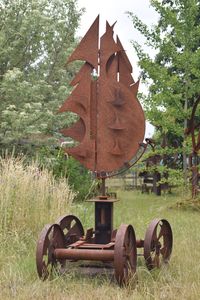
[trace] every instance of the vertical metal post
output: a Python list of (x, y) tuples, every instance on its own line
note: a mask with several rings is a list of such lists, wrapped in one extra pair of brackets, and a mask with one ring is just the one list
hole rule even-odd
[(161, 186), (160, 184), (156, 184), (161, 180), (161, 176), (159, 172), (157, 171), (155, 171), (153, 175), (153, 191), (156, 195), (160, 196), (161, 194)]
[(102, 196), (106, 196), (106, 191), (105, 178), (102, 178), (101, 191)]
[(99, 196), (99, 200), (95, 202), (95, 243), (100, 244), (105, 244), (110, 242), (113, 228), (113, 202), (109, 201), (108, 197), (106, 197), (106, 193), (105, 178), (102, 178), (101, 191), (101, 196)]

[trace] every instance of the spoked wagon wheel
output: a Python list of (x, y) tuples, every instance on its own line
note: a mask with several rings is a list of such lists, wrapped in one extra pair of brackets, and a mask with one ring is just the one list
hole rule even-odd
[(117, 281), (120, 286), (126, 284), (128, 280), (130, 275), (135, 273), (136, 271), (137, 257), (137, 253), (136, 242), (135, 233), (133, 228), (132, 225), (121, 224), (121, 225), (117, 231), (116, 238), (115, 237), (114, 257), (114, 261), (115, 277)]
[(84, 235), (84, 230), (82, 225), (80, 221), (76, 216), (72, 215), (67, 215), (59, 218), (56, 222), (57, 223), (58, 223), (64, 234), (65, 243), (65, 247), (66, 247), (70, 244), (76, 241), (81, 237)]
[(61, 230), (59, 225), (57, 224), (50, 225), (48, 224), (42, 230), (37, 243), (36, 258), (37, 271), (39, 276), (42, 280), (43, 280), (47, 279), (52, 273), (54, 267), (57, 271), (61, 270), (62, 266), (64, 265), (64, 261), (55, 259), (54, 254), (54, 250), (58, 248), (64, 248), (64, 236), (62, 230)]
[(168, 221), (164, 219), (154, 219), (149, 225), (146, 232), (145, 236), (144, 245), (144, 256), (147, 267), (150, 270), (156, 267), (160, 267), (161, 262), (167, 263), (169, 261), (172, 250), (173, 240), (172, 230), (170, 225)]

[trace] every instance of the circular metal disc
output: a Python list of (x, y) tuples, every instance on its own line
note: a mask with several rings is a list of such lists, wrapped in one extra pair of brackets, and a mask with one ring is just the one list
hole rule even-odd
[(135, 273), (136, 271), (137, 257), (137, 253), (136, 242), (135, 233), (133, 228), (132, 225), (121, 224), (121, 225), (118, 230), (116, 235), (114, 253), (114, 259), (115, 277), (120, 286), (126, 284), (128, 280), (130, 275)]
[(173, 240), (173, 236), (171, 227), (168, 221), (164, 219), (154, 219), (150, 224), (147, 229), (145, 236), (144, 245), (144, 256), (147, 267), (150, 270), (156, 267), (160, 267), (161, 262), (167, 263), (169, 261), (172, 250)]
[(59, 225), (64, 234), (65, 244), (66, 247), (70, 244), (76, 241), (81, 237), (84, 235), (84, 230), (82, 225), (80, 221), (76, 216), (72, 215), (64, 215), (66, 216), (62, 216), (55, 222), (59, 224)]
[(52, 224), (54, 225), (47, 224), (43, 229), (40, 234), (37, 244), (36, 255), (36, 260), (37, 270), (39, 277), (43, 280), (47, 279), (51, 274), (52, 272), (53, 267), (55, 267), (59, 262), (62, 266), (63, 261), (57, 261), (54, 256), (54, 250), (58, 248), (64, 248), (64, 238), (63, 233), (59, 225), (57, 224)]

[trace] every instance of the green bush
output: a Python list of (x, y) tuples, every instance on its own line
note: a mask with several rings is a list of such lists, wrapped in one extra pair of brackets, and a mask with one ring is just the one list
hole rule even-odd
[(68, 181), (68, 183), (73, 189), (76, 193), (75, 201), (82, 201), (91, 196), (91, 194), (95, 192), (95, 187), (96, 185), (94, 180), (93, 180), (91, 172), (85, 168), (77, 161), (71, 157), (67, 157), (64, 152), (63, 149), (59, 148), (47, 147), (43, 147), (38, 151), (37, 155), (37, 159), (41, 168), (46, 168), (52, 171), (55, 178), (65, 177)]

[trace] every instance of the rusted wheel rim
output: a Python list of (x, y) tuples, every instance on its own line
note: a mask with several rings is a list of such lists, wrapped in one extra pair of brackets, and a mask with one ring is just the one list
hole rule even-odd
[(73, 242), (74, 242), (84, 235), (84, 230), (82, 225), (80, 221), (76, 216), (72, 215), (64, 215), (66, 216), (62, 216), (55, 222), (58, 223), (64, 234), (65, 244), (66, 247)]
[(57, 267), (57, 270), (62, 267), (62, 266), (64, 262), (61, 260), (56, 260), (53, 253), (55, 249), (60, 248), (64, 248), (64, 236), (62, 231), (59, 225), (57, 224), (49, 225), (48, 223), (43, 229), (40, 234), (37, 244), (36, 255), (36, 260), (37, 270), (39, 277), (43, 280), (47, 279), (51, 274), (54, 267)]
[(169, 261), (172, 250), (173, 240), (172, 230), (170, 225), (168, 221), (164, 219), (154, 219), (150, 224), (146, 231), (144, 243), (144, 256), (147, 267), (150, 270), (156, 267), (160, 267), (161, 263), (166, 263)]
[(122, 224), (119, 228), (116, 235), (114, 253), (114, 259), (115, 277), (120, 286), (126, 284), (129, 278), (129, 275), (134, 274), (136, 271), (137, 257), (137, 253), (136, 242), (135, 233), (133, 227), (130, 225)]

